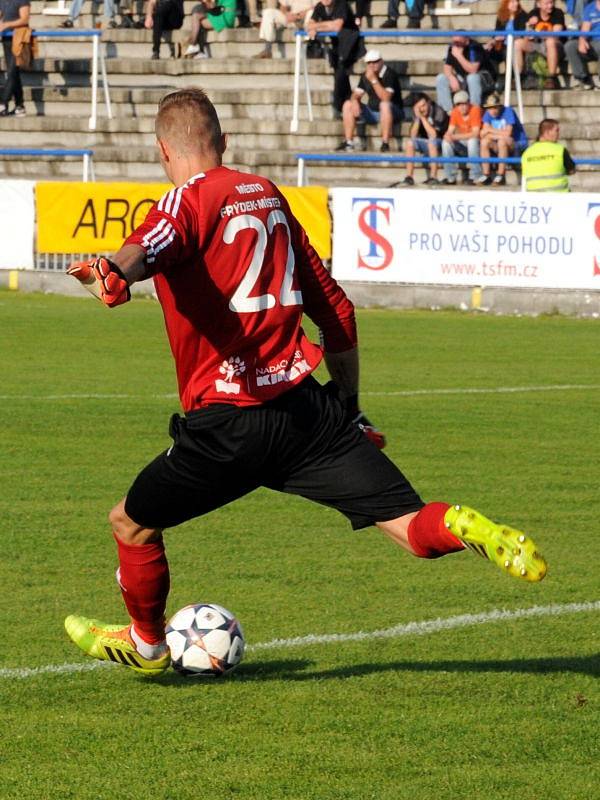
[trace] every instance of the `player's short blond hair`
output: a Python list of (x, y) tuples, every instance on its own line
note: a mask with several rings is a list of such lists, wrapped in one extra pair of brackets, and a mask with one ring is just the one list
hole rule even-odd
[(214, 150), (220, 154), (222, 150), (222, 132), (216, 109), (204, 91), (198, 88), (186, 88), (166, 94), (159, 103), (155, 124), (156, 135), (158, 139), (167, 141), (179, 152), (183, 155)]

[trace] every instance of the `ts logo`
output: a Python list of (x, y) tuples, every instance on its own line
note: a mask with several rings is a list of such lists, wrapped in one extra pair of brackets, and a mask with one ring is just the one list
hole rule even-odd
[(593, 230), (595, 238), (593, 249), (594, 254), (593, 269), (593, 276), (600, 276), (600, 203), (588, 203), (588, 218), (593, 219)]
[(389, 240), (381, 232), (381, 228), (389, 228), (390, 222), (390, 211), (395, 208), (394, 198), (377, 197), (371, 198), (362, 197), (352, 199), (352, 209), (362, 206), (359, 211), (357, 217), (358, 227), (361, 233), (367, 238), (368, 251), (362, 253), (358, 249), (357, 256), (357, 268), (366, 268), (372, 270), (382, 270), (389, 266), (395, 253)]

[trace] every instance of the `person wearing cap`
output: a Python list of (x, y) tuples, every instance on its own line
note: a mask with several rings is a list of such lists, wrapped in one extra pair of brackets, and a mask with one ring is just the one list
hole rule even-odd
[[(471, 104), (467, 91), (461, 90), (454, 94), (454, 107), (450, 115), (448, 128), (442, 141), (442, 157), (460, 156), (478, 159), (480, 150), (480, 134), (482, 122), (482, 112), (481, 107)], [(454, 163), (445, 163), (444, 168), (445, 177), (442, 183), (446, 185), (456, 185), (457, 165)], [(478, 162), (470, 165), (468, 183), (474, 183), (481, 174), (481, 166)]]
[(538, 140), (525, 150), (522, 157), (522, 172), (525, 190), (544, 192), (554, 191), (559, 192), (569, 192), (569, 187), (568, 175), (575, 173), (575, 165), (566, 147), (558, 142), (560, 131), (559, 123), (556, 119), (546, 118), (539, 123)]
[(338, 151), (352, 152), (354, 148), (354, 138), (357, 120), (361, 119), (368, 125), (380, 124), (382, 142), (380, 148), (381, 152), (389, 152), (394, 122), (400, 121), (402, 117), (402, 101), (399, 75), (385, 63), (378, 50), (369, 50), (364, 57), (366, 68), (351, 96), (343, 105), (342, 112), (344, 139), (337, 148)]
[[(480, 151), (482, 159), (494, 156), (501, 158), (506, 158), (514, 154), (518, 155), (526, 148), (528, 143), (525, 131), (517, 115), (512, 108), (503, 105), (500, 96), (496, 93), (492, 93), (485, 102), (483, 107), (485, 111), (480, 137)], [(498, 186), (505, 185), (506, 164), (502, 163), (498, 164), (497, 173), (492, 180), (490, 163), (484, 163), (482, 167), (483, 174), (475, 181), (478, 185), (491, 185)]]

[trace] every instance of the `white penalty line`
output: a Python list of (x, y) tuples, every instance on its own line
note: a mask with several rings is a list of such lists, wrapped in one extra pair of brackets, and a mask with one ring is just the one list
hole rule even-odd
[[(596, 390), (600, 389), (600, 384), (567, 384), (559, 385), (501, 387), (479, 387), (421, 389), (390, 391), (362, 391), (361, 396), (395, 396), (399, 397), (484, 394), (502, 394), (563, 391), (577, 391)], [(69, 394), (34, 395), (0, 395), (0, 401), (38, 401), (42, 402), (68, 400), (171, 400), (179, 398), (176, 393), (150, 394), (71, 393)]]
[[(466, 614), (437, 619), (411, 622), (379, 630), (340, 634), (311, 634), (304, 636), (277, 639), (248, 645), (247, 652), (253, 652), (316, 645), (366, 641), (376, 639), (394, 639), (409, 636), (420, 636), (445, 631), (497, 622), (600, 611), (600, 600), (590, 602), (548, 605), (512, 610), (497, 609), (476, 614)], [(0, 679), (28, 679), (43, 675), (49, 675), (77, 673), (115, 665), (108, 662), (93, 661), (82, 663), (70, 663), (29, 668), (0, 668)]]

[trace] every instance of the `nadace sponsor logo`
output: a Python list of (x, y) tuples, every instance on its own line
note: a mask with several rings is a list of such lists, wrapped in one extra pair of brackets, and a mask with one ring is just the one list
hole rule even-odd
[(276, 363), (263, 367), (256, 367), (256, 379), (258, 387), (276, 384), (280, 382), (292, 382), (302, 375), (310, 371), (310, 367), (304, 358), (302, 351), (296, 351), (290, 367), (287, 359), (283, 359)]
[(353, 197), (352, 202), (352, 209), (360, 233), (356, 264), (358, 268), (378, 271), (387, 268), (392, 262), (394, 255), (394, 249), (388, 237), (393, 220), (392, 213), (395, 207), (395, 201), (393, 197)]

